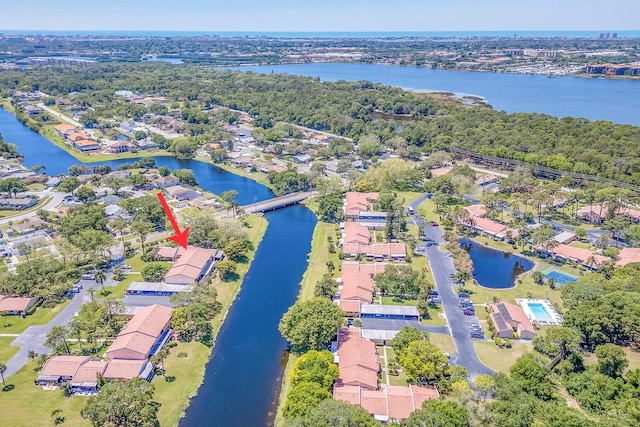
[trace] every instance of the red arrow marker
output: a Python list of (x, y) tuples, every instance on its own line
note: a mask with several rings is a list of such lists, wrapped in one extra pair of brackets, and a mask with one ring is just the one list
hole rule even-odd
[(187, 247), (187, 240), (190, 227), (188, 227), (183, 231), (181, 231), (162, 193), (158, 193), (157, 195), (172, 226), (176, 235), (168, 238), (168, 240), (171, 240), (175, 242), (186, 249)]

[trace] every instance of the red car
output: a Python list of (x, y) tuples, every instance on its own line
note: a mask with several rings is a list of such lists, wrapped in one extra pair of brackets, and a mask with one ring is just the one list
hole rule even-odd
[(440, 225), (434, 221), (432, 221), (431, 224), (431, 226), (436, 227), (437, 227)]

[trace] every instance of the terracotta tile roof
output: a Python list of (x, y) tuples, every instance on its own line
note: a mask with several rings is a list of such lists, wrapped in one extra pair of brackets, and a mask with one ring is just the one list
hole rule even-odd
[(406, 257), (406, 248), (404, 243), (381, 243), (369, 245), (363, 245), (355, 243), (345, 243), (343, 246), (343, 253), (348, 256), (354, 256), (358, 254), (362, 254), (369, 257), (387, 258), (396, 257)]
[(37, 302), (37, 298), (21, 297), (6, 297), (1, 299), (0, 300), (0, 312), (11, 311), (25, 311), (32, 306)]
[(177, 257), (182, 256), (186, 251), (181, 245), (176, 247), (160, 247), (157, 251), (157, 255), (168, 260), (173, 261)]
[(512, 236), (513, 237), (517, 237), (519, 234), (517, 230), (509, 227), (496, 221), (486, 218), (478, 217), (474, 217), (475, 227), (487, 232), (497, 235), (506, 236), (506, 233), (510, 231)]
[(373, 292), (374, 291), (372, 275), (359, 269), (357, 265), (350, 264), (348, 265), (343, 265), (343, 268), (341, 276), (342, 280), (342, 288), (340, 292), (341, 300), (345, 300), (352, 299), (369, 302), (372, 302)]
[(91, 357), (85, 356), (54, 356), (47, 361), (40, 372), (40, 376), (57, 376), (72, 377), (81, 365), (89, 361)]
[(598, 254), (594, 252), (587, 249), (575, 247), (569, 245), (561, 244), (551, 248), (551, 252), (555, 255), (559, 255), (565, 258), (569, 259), (576, 260), (581, 263), (586, 264), (587, 261), (592, 255), (595, 261), (595, 266), (599, 265), (603, 262), (609, 260), (609, 258)]
[(345, 243), (358, 243), (366, 245), (370, 242), (370, 235), (367, 227), (363, 226), (356, 222), (346, 222), (344, 226), (344, 239), (343, 237)]
[(346, 201), (345, 214), (348, 216), (358, 216), (361, 211), (367, 211), (369, 207), (369, 203), (378, 199), (378, 193), (370, 193), (350, 192), (346, 192)]
[(485, 205), (479, 204), (475, 204), (477, 205), (473, 205), (465, 207), (464, 208), (465, 210), (469, 212), (469, 213), (472, 218), (479, 217), (484, 217), (486, 214), (486, 209)]
[(617, 262), (616, 261), (616, 266), (621, 267), (626, 265), (632, 263), (640, 262), (640, 248), (623, 248), (619, 253), (616, 258)]
[(147, 362), (146, 360), (111, 359), (108, 364), (103, 374), (105, 379), (121, 379), (126, 380), (136, 378), (143, 369)]
[(156, 339), (148, 335), (138, 332), (131, 333), (128, 333), (124, 335), (118, 335), (106, 352), (107, 357), (110, 359), (117, 357), (115, 353), (121, 350), (128, 350), (139, 354), (139, 359), (146, 359), (156, 341)]
[(125, 335), (131, 333), (138, 332), (152, 337), (155, 341), (170, 322), (172, 309), (163, 305), (156, 304), (139, 309), (136, 313), (122, 329), (118, 335)]
[(514, 328), (521, 330), (527, 331), (535, 335), (537, 333), (530, 321), (520, 306), (504, 302), (500, 302), (492, 306), (494, 313), (498, 313), (507, 324)]
[(362, 301), (355, 299), (346, 300), (341, 298), (339, 303), (340, 307), (344, 312), (348, 314), (351, 313), (360, 313), (361, 302)]
[(95, 360), (93, 361), (89, 361), (80, 366), (76, 372), (73, 376), (71, 380), (72, 383), (93, 382), (97, 382), (98, 376), (100, 374), (102, 374), (107, 366), (107, 362), (100, 360)]
[(211, 259), (215, 257), (217, 250), (192, 247), (189, 247), (168, 272), (165, 276), (165, 280), (167, 283), (171, 283), (171, 276), (182, 275), (191, 279), (195, 282), (198, 278)]
[(365, 410), (375, 416), (382, 417), (388, 417), (387, 397), (385, 392), (381, 390), (361, 390), (361, 400), (360, 404)]
[(349, 404), (360, 405), (360, 398), (361, 388), (358, 386), (353, 386), (346, 385), (342, 386), (334, 386), (333, 393), (333, 399), (340, 400), (349, 403)]
[(338, 348), (337, 352), (339, 359), (338, 365), (340, 374), (336, 384), (343, 385), (359, 385), (371, 389), (376, 389), (378, 385), (378, 374), (380, 367), (374, 343), (361, 337), (360, 328), (348, 328), (346, 329), (340, 329), (338, 333)]
[(71, 133), (68, 135), (68, 139), (72, 141), (85, 140), (87, 140), (91, 137), (87, 134), (82, 132), (74, 132), (76, 133)]
[(54, 127), (55, 130), (59, 132), (71, 131), (75, 129), (75, 126), (68, 124), (59, 124)]

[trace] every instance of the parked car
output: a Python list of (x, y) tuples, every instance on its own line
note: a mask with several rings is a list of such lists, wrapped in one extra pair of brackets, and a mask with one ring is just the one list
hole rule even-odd
[(95, 278), (95, 274), (91, 273), (86, 273), (88, 274), (84, 274), (80, 277), (84, 280), (94, 280)]
[(475, 316), (475, 311), (473, 310), (468, 309), (464, 309), (463, 311), (464, 315), (471, 316)]
[(470, 294), (466, 292), (459, 292), (458, 295), (459, 298), (470, 298)]
[(131, 270), (132, 268), (132, 266), (128, 265), (126, 265), (126, 264), (121, 267), (125, 270)]
[(432, 227), (437, 227), (440, 225), (434, 221), (432, 221), (431, 224)]

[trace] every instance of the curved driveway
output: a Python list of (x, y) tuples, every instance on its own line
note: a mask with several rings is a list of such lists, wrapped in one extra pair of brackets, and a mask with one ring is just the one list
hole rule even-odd
[[(470, 333), (470, 326), (459, 304), (459, 300), (454, 288), (453, 277), (456, 271), (451, 255), (447, 252), (439, 249), (439, 244), (445, 244), (442, 231), (437, 227), (425, 226), (425, 237), (432, 240), (435, 244), (427, 245), (426, 250), (429, 263), (449, 326), (450, 332), (457, 350), (457, 354), (454, 359), (459, 364), (465, 367), (473, 378), (481, 374), (493, 374), (493, 371), (479, 361)], [(418, 205), (428, 198), (427, 193), (408, 204), (413, 208), (414, 212), (418, 212)], [(416, 225), (423, 223), (421, 218), (414, 214), (410, 216)]]

